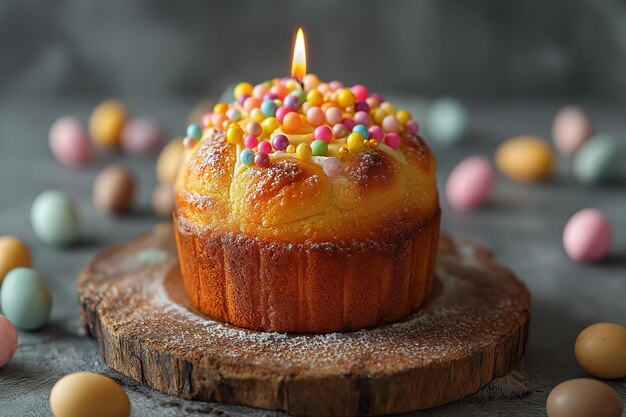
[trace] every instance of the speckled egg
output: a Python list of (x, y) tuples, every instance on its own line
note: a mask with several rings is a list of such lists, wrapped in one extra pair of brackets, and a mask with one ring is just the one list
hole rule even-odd
[(548, 396), (546, 404), (547, 417), (620, 417), (623, 409), (623, 404), (618, 395), (611, 387), (597, 380), (582, 378), (566, 381), (554, 387)]
[(596, 185), (608, 182), (617, 178), (620, 160), (619, 151), (616, 140), (606, 135), (596, 135), (583, 144), (574, 156), (572, 168), (574, 175), (578, 182), (585, 185)]
[(626, 327), (613, 323), (598, 323), (588, 327), (582, 331), (576, 339), (575, 348), (575, 355), (577, 360), (581, 367), (591, 374), (597, 377), (611, 379), (615, 379), (626, 377)]
[(121, 386), (112, 379), (100, 374), (89, 372), (78, 372), (67, 375), (55, 383), (50, 394), (50, 404), (52, 412), (55, 417), (129, 417), (131, 410), (130, 401)]
[(502, 173), (512, 179), (523, 182), (536, 182), (544, 180), (550, 176), (553, 170), (554, 164), (554, 155), (548, 143), (544, 140), (538, 137), (525, 135), (511, 138), (502, 143), (496, 151), (495, 158), (496, 165)]
[(162, 131), (158, 123), (150, 119), (142, 118), (136, 118), (130, 120), (124, 127), (121, 133), (121, 146), (123, 151), (133, 154), (140, 155), (144, 155), (156, 152), (161, 148), (164, 138)]
[(174, 209), (175, 203), (174, 193), (172, 185), (165, 184), (161, 184), (156, 186), (152, 194), (152, 198), (151, 200), (153, 209), (156, 214), (161, 217), (167, 218), (171, 218)]
[(49, 317), (52, 305), (52, 299), (50, 289), (45, 281), (38, 272), (29, 268), (16, 268), (8, 273), (0, 289), (0, 305), (4, 314), (18, 330), (31, 331), (37, 330), (44, 326), (47, 322)]
[(79, 218), (75, 205), (67, 195), (61, 191), (57, 190), (49, 190), (40, 194), (34, 201), (31, 207), (31, 225), (36, 236), (44, 243), (57, 246), (62, 246), (74, 243), (78, 237), (80, 225)]
[(173, 184), (175, 180), (184, 155), (185, 150), (182, 139), (175, 139), (166, 145), (161, 152), (157, 160), (156, 171), (157, 178), (160, 184)]
[(451, 172), (446, 183), (446, 193), (447, 199), (451, 206), (460, 211), (467, 211), (476, 209), (483, 205), (489, 198), (493, 187), (493, 169), (489, 160), (481, 156), (472, 156), (461, 161)]
[(86, 130), (77, 118), (70, 116), (65, 116), (56, 120), (52, 125), (49, 131), (49, 145), (54, 156), (61, 164), (70, 167), (81, 167), (89, 165), (93, 159), (93, 155), (92, 146), (88, 136)]
[(120, 214), (128, 211), (131, 207), (135, 191), (135, 183), (132, 174), (126, 169), (118, 165), (112, 165), (103, 169), (97, 176), (92, 189), (92, 198), (95, 207), (102, 212), (109, 214)]
[(570, 105), (561, 109), (555, 116), (552, 126), (552, 135), (554, 144), (556, 148), (562, 155), (572, 157), (580, 147), (592, 134), (592, 127), (589, 118), (584, 110), (578, 106)]
[(612, 235), (611, 227), (605, 216), (599, 211), (595, 209), (589, 208), (578, 212), (571, 217), (566, 224), (563, 233), (563, 244), (566, 252), (573, 260), (581, 262), (596, 262), (602, 260), (608, 253), (611, 245)]
[(469, 123), (469, 118), (468, 113), (464, 105), (458, 100), (451, 98), (441, 98), (432, 103), (428, 112), (425, 127), (428, 135), (438, 142), (445, 145), (452, 145), (460, 143), (468, 133)]
[(104, 148), (113, 149), (118, 148), (122, 130), (128, 119), (128, 112), (123, 103), (117, 100), (111, 99), (102, 102), (94, 108), (90, 116), (89, 121), (89, 133), (93, 142), (97, 145)]
[(18, 337), (16, 330), (12, 323), (4, 316), (0, 315), (0, 368), (1, 368), (8, 364), (16, 352), (17, 349)]
[(18, 267), (31, 267), (31, 255), (28, 246), (17, 238), (13, 236), (0, 236), (0, 284), (9, 271)]

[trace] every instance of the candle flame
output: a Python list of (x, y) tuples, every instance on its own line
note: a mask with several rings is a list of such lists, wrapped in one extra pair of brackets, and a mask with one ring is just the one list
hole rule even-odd
[(306, 73), (306, 51), (304, 34), (302, 28), (299, 28), (297, 34), (295, 42), (292, 63), (291, 75), (300, 82), (302, 79)]

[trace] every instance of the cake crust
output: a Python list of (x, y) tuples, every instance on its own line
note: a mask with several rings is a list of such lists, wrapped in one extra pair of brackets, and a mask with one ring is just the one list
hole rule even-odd
[(287, 157), (275, 160), (266, 168), (249, 167), (237, 168), (236, 147), (227, 142), (223, 131), (212, 130), (190, 152), (180, 171), (176, 188), (175, 232), (185, 286), (196, 308), (212, 318), (250, 329), (284, 332), (311, 333), (353, 330), (395, 321), (418, 309), (431, 290), (440, 223), (440, 211), (435, 180), (435, 161), (430, 151), (420, 136), (405, 133), (398, 156), (377, 148), (351, 155), (344, 161), (342, 175), (327, 177), (319, 164)]

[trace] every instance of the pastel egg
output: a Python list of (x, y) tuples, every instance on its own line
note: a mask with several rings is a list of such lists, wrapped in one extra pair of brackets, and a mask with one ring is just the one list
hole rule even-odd
[(56, 120), (51, 126), (49, 133), (49, 145), (54, 156), (61, 164), (70, 167), (81, 167), (89, 165), (93, 158), (93, 154), (92, 147), (87, 132), (79, 120), (71, 116), (65, 116)]
[(47, 284), (38, 272), (29, 268), (16, 268), (9, 272), (5, 278), (0, 290), (0, 303), (3, 313), (18, 330), (31, 331), (37, 330), (44, 326), (47, 322), (49, 317), (52, 305), (51, 291)]
[(160, 127), (155, 121), (144, 118), (137, 118), (129, 121), (124, 127), (121, 134), (121, 146), (124, 151), (132, 154), (143, 155), (152, 153), (158, 151), (162, 145), (164, 136)]
[(89, 133), (93, 142), (97, 145), (105, 148), (114, 149), (119, 146), (121, 132), (128, 118), (128, 112), (123, 103), (117, 100), (112, 99), (101, 102), (92, 112), (89, 119)]
[(460, 211), (467, 211), (476, 209), (483, 205), (489, 198), (493, 187), (493, 169), (490, 162), (486, 158), (479, 156), (474, 156), (465, 159), (458, 164), (452, 171), (446, 183), (446, 194), (448, 201), (452, 207)]
[(469, 117), (464, 105), (458, 100), (451, 98), (442, 98), (432, 103), (428, 112), (425, 126), (428, 133), (435, 141), (445, 145), (454, 145), (460, 143), (467, 134), (469, 126)]
[(100, 374), (89, 372), (77, 372), (65, 376), (55, 383), (50, 393), (50, 406), (54, 417), (129, 417), (131, 410), (131, 405), (127, 395), (119, 384), (109, 377)]
[(161, 151), (157, 160), (156, 169), (156, 173), (159, 183), (164, 184), (173, 184), (175, 180), (184, 155), (185, 150), (182, 138), (171, 140)]
[(5, 317), (0, 315), (0, 368), (1, 368), (8, 364), (16, 352), (17, 348), (18, 336), (15, 328), (11, 322)]
[(575, 154), (582, 144), (591, 136), (592, 132), (591, 122), (584, 110), (577, 106), (570, 105), (561, 109), (556, 115), (552, 125), (552, 135), (555, 147), (561, 154), (570, 157)]
[(623, 405), (618, 395), (611, 387), (597, 380), (582, 378), (565, 381), (552, 389), (548, 396), (546, 404), (546, 409), (548, 417), (618, 417), (622, 416)]
[(159, 216), (165, 218), (171, 218), (175, 205), (175, 201), (173, 188), (171, 185), (161, 184), (156, 186), (152, 194), (151, 202), (154, 212)]
[(95, 207), (101, 211), (108, 214), (119, 214), (128, 211), (132, 203), (135, 190), (135, 183), (132, 175), (129, 171), (122, 167), (117, 165), (112, 165), (102, 170), (98, 175), (94, 183), (92, 191), (92, 197)]
[(532, 136), (519, 136), (510, 139), (501, 144), (498, 148), (495, 155), (495, 162), (501, 172), (510, 178), (518, 181), (527, 182), (537, 182), (545, 179), (551, 175), (554, 165), (554, 156), (550, 147), (546, 141), (538, 137)]
[(32, 228), (36, 236), (44, 243), (56, 246), (64, 246), (74, 243), (78, 237), (80, 225), (78, 213), (73, 202), (66, 194), (58, 190), (49, 190), (40, 194), (34, 201), (31, 207), (30, 215)]
[(563, 233), (563, 243), (566, 253), (574, 260), (581, 262), (595, 262), (604, 258), (608, 253), (610, 248), (612, 237), (611, 227), (604, 215), (600, 211), (590, 208), (579, 211), (571, 217), (565, 226)]
[(598, 323), (588, 327), (581, 332), (577, 338), (575, 344), (575, 355), (577, 360), (581, 367), (591, 374), (597, 377), (611, 379), (618, 379), (626, 376), (626, 327), (613, 323)]
[(31, 256), (30, 251), (27, 245), (15, 237), (13, 236), (0, 236), (0, 284), (9, 271), (18, 267), (31, 267)]
[(619, 166), (620, 161), (619, 150), (615, 140), (605, 135), (598, 135), (591, 138), (585, 143), (580, 148), (574, 156), (572, 165), (573, 173), (578, 182), (585, 185), (596, 185), (612, 181), (618, 176)]

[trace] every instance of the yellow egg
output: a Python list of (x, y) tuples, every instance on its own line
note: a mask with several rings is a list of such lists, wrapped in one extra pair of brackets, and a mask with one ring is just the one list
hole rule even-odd
[(537, 182), (545, 179), (551, 175), (554, 164), (554, 156), (550, 147), (546, 141), (538, 137), (532, 136), (519, 136), (510, 139), (501, 144), (498, 148), (495, 155), (495, 160), (496, 164), (502, 173), (513, 179), (524, 182)]
[(113, 149), (119, 146), (121, 132), (129, 117), (127, 110), (123, 104), (117, 100), (110, 99), (102, 102), (92, 111), (89, 120), (89, 133), (92, 140), (96, 145), (106, 148)]
[(591, 374), (597, 377), (611, 379), (621, 378), (626, 376), (626, 327), (612, 323), (598, 323), (588, 327), (582, 331), (576, 339), (575, 348), (575, 355), (577, 360), (581, 367)]
[(53, 387), (50, 394), (50, 404), (52, 412), (55, 417), (129, 417), (131, 408), (130, 401), (122, 388), (112, 379), (100, 374), (89, 372), (78, 372), (67, 375), (59, 380)]
[(31, 255), (28, 246), (15, 237), (6, 235), (8, 236), (0, 236), (0, 283), (2, 282), (6, 274), (13, 269), (20, 267), (31, 267)]
[(160, 184), (174, 184), (184, 153), (185, 148), (184, 148), (182, 139), (175, 139), (165, 146), (159, 155), (156, 166), (156, 170), (157, 178)]

